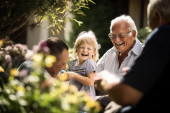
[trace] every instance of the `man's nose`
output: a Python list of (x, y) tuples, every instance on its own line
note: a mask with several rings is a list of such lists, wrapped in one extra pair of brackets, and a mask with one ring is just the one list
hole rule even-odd
[(114, 41), (120, 41), (120, 39), (118, 35), (116, 35), (114, 39)]

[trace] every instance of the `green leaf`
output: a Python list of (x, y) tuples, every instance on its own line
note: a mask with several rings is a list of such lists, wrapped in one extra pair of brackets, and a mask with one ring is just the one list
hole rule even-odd
[(74, 21), (77, 23), (78, 23), (79, 27), (80, 26), (84, 23), (81, 21), (79, 21), (75, 19), (71, 19)]
[(50, 29), (53, 35), (55, 35), (55, 33), (53, 29)]

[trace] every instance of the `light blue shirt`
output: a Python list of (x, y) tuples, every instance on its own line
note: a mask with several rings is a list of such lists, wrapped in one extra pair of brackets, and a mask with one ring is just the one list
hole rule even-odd
[(97, 72), (99, 72), (103, 70), (106, 70), (110, 72), (111, 73), (115, 73), (119, 76), (121, 77), (122, 73), (122, 68), (125, 67), (131, 67), (137, 57), (139, 56), (143, 49), (144, 46), (137, 38), (135, 44), (133, 47), (128, 53), (128, 55), (124, 60), (120, 66), (119, 68), (118, 54), (119, 54), (118, 50), (114, 47), (113, 47), (106, 52), (99, 60), (97, 63)]

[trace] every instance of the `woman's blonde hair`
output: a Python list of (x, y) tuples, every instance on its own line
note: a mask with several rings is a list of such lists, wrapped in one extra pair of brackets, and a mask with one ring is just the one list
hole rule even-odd
[(94, 33), (92, 32), (94, 31), (89, 30), (91, 31), (83, 31), (80, 33), (79, 34), (75, 42), (73, 49), (73, 54), (75, 58), (78, 58), (77, 51), (77, 50), (80, 46), (81, 45), (85, 43), (89, 44), (89, 45), (93, 46), (95, 53), (92, 58), (92, 61), (93, 59), (96, 63), (99, 58), (99, 52), (98, 54), (99, 46), (99, 45), (97, 41), (97, 39)]

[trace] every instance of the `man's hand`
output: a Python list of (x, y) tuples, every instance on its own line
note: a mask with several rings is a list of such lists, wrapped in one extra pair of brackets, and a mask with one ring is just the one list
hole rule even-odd
[(110, 84), (119, 82), (120, 81), (120, 77), (119, 79), (118, 75), (110, 73), (110, 72), (103, 70), (105, 71), (102, 71), (98, 73), (96, 73), (95, 80), (95, 88), (100, 91), (104, 93), (106, 93), (110, 85)]

